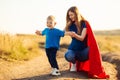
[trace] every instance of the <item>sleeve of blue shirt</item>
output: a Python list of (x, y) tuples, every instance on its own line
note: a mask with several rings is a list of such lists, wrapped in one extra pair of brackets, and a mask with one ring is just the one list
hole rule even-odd
[(46, 32), (47, 28), (45, 28), (42, 32), (42, 36), (46, 34)]
[(65, 31), (59, 30), (58, 31), (59, 36), (64, 37)]
[(81, 25), (82, 25), (83, 28), (86, 28), (86, 25), (84, 21), (83, 21)]

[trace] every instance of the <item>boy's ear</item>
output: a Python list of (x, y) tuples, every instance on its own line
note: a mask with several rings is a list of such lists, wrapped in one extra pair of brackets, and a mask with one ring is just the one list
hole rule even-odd
[(53, 23), (56, 25), (57, 23), (58, 22)]

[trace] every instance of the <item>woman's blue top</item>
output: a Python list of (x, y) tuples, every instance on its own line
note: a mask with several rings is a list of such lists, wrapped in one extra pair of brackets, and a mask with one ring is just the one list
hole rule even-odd
[[(80, 51), (84, 49), (85, 47), (86, 49), (87, 44), (85, 39), (82, 41), (75, 39), (77, 38), (72, 38), (71, 44), (69, 45), (68, 49), (75, 51)], [(72, 23), (70, 27), (69, 26), (69, 31), (75, 31), (73, 32), (77, 33), (77, 25), (76, 27), (75, 23)], [(86, 28), (85, 22), (81, 22), (81, 26), (82, 28)]]

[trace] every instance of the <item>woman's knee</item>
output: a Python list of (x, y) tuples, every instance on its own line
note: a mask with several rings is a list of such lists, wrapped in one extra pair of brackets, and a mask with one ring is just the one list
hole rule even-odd
[(68, 50), (65, 54), (65, 59), (70, 62), (76, 61), (75, 60), (75, 54), (72, 50)]

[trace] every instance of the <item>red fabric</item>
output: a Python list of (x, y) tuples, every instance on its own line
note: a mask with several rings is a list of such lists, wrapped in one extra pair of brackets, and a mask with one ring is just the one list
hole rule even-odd
[[(86, 62), (82, 62), (76, 61), (77, 72), (78, 71), (82, 71), (80, 70), (85, 71), (87, 71), (89, 76), (90, 77), (94, 77), (102, 79), (109, 78), (109, 75), (106, 75), (106, 74), (102, 65), (101, 55), (100, 54), (97, 43), (96, 42), (94, 35), (90, 26), (88, 22), (86, 20), (87, 33), (88, 37), (87, 40), (87, 45), (90, 47), (89, 52), (89, 60), (85, 61)], [(70, 66), (71, 68), (71, 65)]]

